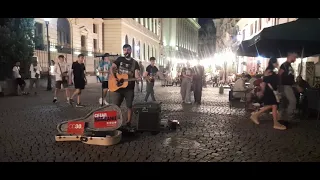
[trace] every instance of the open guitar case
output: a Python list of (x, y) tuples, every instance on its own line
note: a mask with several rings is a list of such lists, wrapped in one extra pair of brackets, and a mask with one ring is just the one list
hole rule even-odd
[[(122, 125), (123, 119), (121, 109), (115, 105), (111, 104), (107, 105), (102, 101), (101, 107), (93, 110), (83, 117), (75, 119), (62, 122), (57, 125), (57, 129), (58, 133), (55, 137), (56, 142), (74, 141), (78, 141), (86, 144), (97, 145), (108, 146), (117, 144), (121, 141), (122, 137), (122, 131), (118, 130)], [(95, 113), (107, 112), (116, 111), (116, 127), (97, 128), (95, 124), (96, 122)], [(83, 124), (84, 126), (82, 132), (76, 133), (69, 133), (68, 130), (70, 126), (80, 126)], [(101, 97), (103, 97), (103, 88), (101, 80), (99, 76), (98, 76), (101, 83)], [(95, 57), (101, 57), (102, 60), (104, 57), (103, 55)], [(111, 98), (109, 92), (109, 103)], [(117, 54), (112, 56), (118, 56)]]

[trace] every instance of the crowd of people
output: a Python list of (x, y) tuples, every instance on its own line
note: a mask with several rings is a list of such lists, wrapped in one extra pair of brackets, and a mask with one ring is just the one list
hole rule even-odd
[[(267, 67), (262, 75), (251, 76), (247, 74), (243, 74), (240, 78), (237, 79), (232, 87), (232, 96), (241, 100), (248, 104), (249, 109), (255, 109), (252, 103), (259, 103), (262, 107), (257, 111), (252, 114), (250, 118), (255, 124), (259, 124), (259, 116), (266, 111), (272, 111), (274, 125), (274, 129), (285, 130), (285, 126), (279, 123), (279, 119), (284, 118), (290, 121), (295, 119), (297, 101), (300, 97), (300, 94), (305, 92), (309, 85), (300, 75), (295, 81), (294, 76), (294, 71), (291, 64), (295, 62), (297, 55), (296, 53), (288, 53), (287, 60), (279, 67), (277, 58), (270, 58), (269, 62)], [(146, 103), (151, 95), (152, 101), (156, 101), (154, 90), (154, 83), (158, 76), (163, 78), (163, 74), (155, 64), (156, 60), (153, 56), (149, 59), (150, 63), (146, 68), (131, 57), (131, 46), (127, 44), (123, 46), (123, 57), (119, 57), (112, 63), (107, 52), (97, 66), (97, 76), (102, 85), (103, 92), (102, 97), (98, 100), (100, 104), (108, 105), (111, 102), (106, 97), (108, 90), (108, 79), (111, 77), (115, 78), (116, 72), (128, 74), (129, 78), (134, 78), (138, 80), (128, 82), (128, 86), (115, 91), (111, 101), (119, 107), (124, 99), (128, 110), (128, 122), (130, 125), (132, 110), (131, 112), (135, 91), (135, 85), (144, 79), (146, 82), (146, 94), (144, 100)], [(74, 99), (77, 95), (76, 107), (84, 107), (81, 103), (81, 92), (85, 87), (87, 82), (86, 77), (86, 71), (84, 63), (85, 56), (79, 53), (77, 61), (73, 62), (71, 67), (67, 64), (66, 59), (63, 55), (59, 55), (56, 62), (52, 68), (52, 74), (55, 78), (55, 88), (53, 96), (53, 104), (58, 101), (58, 94), (63, 87), (65, 92), (66, 102), (72, 105), (74, 104)], [(194, 104), (201, 105), (202, 89), (204, 85), (205, 75), (204, 67), (200, 65), (196, 65), (192, 68), (188, 63), (181, 70), (177, 80), (180, 82), (180, 90), (182, 103), (187, 104), (192, 104), (191, 99), (191, 93), (194, 92)], [(20, 73), (20, 62), (17, 62), (13, 68), (13, 76), (20, 88), (23, 95), (26, 95), (32, 92), (37, 95), (39, 86), (39, 81), (42, 69), (37, 61), (33, 61), (30, 66), (29, 70), (31, 74), (29, 92), (25, 91), (26, 84)], [(280, 101), (283, 93), (283, 99), (287, 100), (287, 107), (283, 106), (285, 101)], [(71, 95), (70, 88), (73, 84), (75, 90)], [(286, 108), (281, 108), (282, 113), (279, 112), (279, 106)]]
[(271, 110), (272, 112), (274, 124), (273, 128), (285, 131), (286, 127), (278, 122), (281, 119), (285, 119), (289, 121), (295, 121), (297, 112), (296, 108), (298, 107), (300, 96), (300, 94), (304, 94), (305, 92), (310, 86), (300, 75), (295, 80), (294, 75), (294, 70), (291, 65), (293, 63), (296, 61), (297, 55), (296, 53), (288, 53), (287, 60), (279, 68), (278, 60), (275, 58), (270, 58), (268, 65), (262, 76), (258, 75), (253, 77), (247, 74), (243, 74), (242, 77), (237, 80), (232, 88), (233, 93), (233, 97), (238, 98), (248, 104), (248, 108), (254, 110), (255, 108), (251, 105), (254, 103), (258, 103), (260, 109), (252, 114), (250, 118), (255, 124), (259, 124), (259, 117), (262, 113)]

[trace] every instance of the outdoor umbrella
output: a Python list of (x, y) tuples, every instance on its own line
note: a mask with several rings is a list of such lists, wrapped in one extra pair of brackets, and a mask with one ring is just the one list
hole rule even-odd
[(288, 52), (296, 52), (299, 56), (303, 57), (307, 57), (315, 55), (320, 54), (320, 20), (316, 18), (303, 18), (295, 21), (275, 26), (264, 28), (259, 34), (248, 40), (242, 42), (239, 47), (237, 51), (237, 55), (242, 56), (248, 56), (255, 57), (259, 56), (266, 57), (286, 57)]

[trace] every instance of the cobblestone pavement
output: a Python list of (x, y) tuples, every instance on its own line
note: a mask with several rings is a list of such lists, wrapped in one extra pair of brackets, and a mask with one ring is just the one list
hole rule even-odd
[[(41, 92), (41, 96), (34, 96), (8, 97), (0, 98), (0, 161), (102, 161), (106, 162), (115, 161), (146, 161), (150, 162), (187, 161), (213, 162), (222, 161), (226, 162), (259, 161), (320, 161), (319, 121), (311, 120), (305, 120), (297, 124), (290, 125), (288, 131), (280, 131), (272, 129), (271, 115), (266, 115), (261, 119), (261, 123), (258, 127), (249, 121), (249, 115), (241, 109), (229, 109), (227, 95), (220, 95), (217, 88), (205, 88), (203, 94), (203, 102), (202, 106), (182, 105), (180, 102), (179, 87), (156, 87), (156, 97), (163, 102), (163, 115), (171, 119), (178, 119), (181, 124), (181, 129), (174, 132), (163, 132), (157, 135), (151, 135), (147, 133), (142, 133), (131, 139), (124, 137), (122, 143), (108, 147), (87, 145), (80, 142), (55, 142), (54, 137), (57, 123), (62, 121), (81, 117), (98, 106), (97, 101), (101, 91), (98, 84), (92, 84), (83, 93), (83, 101), (87, 106), (81, 109), (72, 108), (64, 102), (53, 104), (51, 94), (45, 91)], [(144, 95), (137, 93), (135, 101), (141, 101)]]

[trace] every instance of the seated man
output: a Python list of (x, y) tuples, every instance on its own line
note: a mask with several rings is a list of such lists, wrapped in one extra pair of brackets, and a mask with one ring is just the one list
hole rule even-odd
[(245, 87), (245, 83), (250, 79), (251, 79), (251, 76), (247, 74), (248, 75), (243, 76), (236, 81), (233, 87), (233, 92), (234, 90), (233, 96), (236, 98), (240, 98), (242, 102), (244, 102), (249, 103), (251, 100), (251, 96), (253, 96), (249, 93), (250, 89), (248, 89)]

